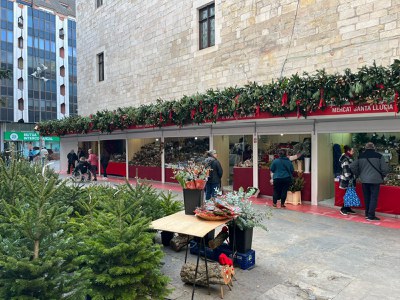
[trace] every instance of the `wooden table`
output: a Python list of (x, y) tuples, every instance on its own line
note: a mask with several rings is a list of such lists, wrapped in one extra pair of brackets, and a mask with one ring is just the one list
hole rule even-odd
[[(201, 243), (205, 249), (206, 245), (205, 244), (204, 238), (207, 234), (213, 230), (229, 221), (229, 219), (218, 221), (207, 221), (199, 218), (193, 215), (185, 215), (184, 211), (179, 212), (154, 221), (151, 224), (151, 228), (158, 230), (173, 232), (180, 234), (184, 234), (189, 236), (193, 236), (201, 238)], [(192, 300), (194, 297), (195, 285), (196, 281), (199, 262), (200, 254), (200, 248), (198, 252), (197, 261), (195, 275), (195, 279), (193, 285), (192, 296)], [(207, 263), (206, 251), (204, 251), (206, 271), (207, 277), (207, 285), (209, 290), (208, 270)], [(187, 252), (187, 248), (186, 251), (185, 262), (186, 264)]]

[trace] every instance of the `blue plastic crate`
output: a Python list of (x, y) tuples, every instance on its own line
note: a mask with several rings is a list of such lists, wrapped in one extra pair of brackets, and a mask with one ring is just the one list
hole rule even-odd
[[(234, 261), (234, 264), (239, 266), (241, 269), (246, 270), (252, 268), (255, 264), (255, 252), (254, 250), (250, 250), (245, 253), (241, 253), (237, 252), (236, 253)], [(218, 250), (214, 252), (219, 252), (218, 256), (220, 255), (219, 254), (223, 253), (232, 259), (232, 251), (226, 243), (223, 244), (217, 248)]]
[[(216, 251), (208, 247), (205, 247), (206, 251), (207, 259), (211, 260), (218, 261), (219, 256), (220, 252), (218, 251)], [(191, 254), (197, 255), (199, 251), (199, 244), (194, 241), (191, 241), (189, 245)], [(204, 250), (202, 247), (199, 254), (204, 257)]]

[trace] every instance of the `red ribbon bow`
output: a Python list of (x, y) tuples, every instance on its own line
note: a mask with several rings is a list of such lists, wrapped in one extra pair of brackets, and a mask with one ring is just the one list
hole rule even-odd
[(296, 100), (297, 112), (297, 118), (301, 117), (300, 116), (300, 100)]
[(288, 94), (285, 92), (282, 96), (282, 106), (283, 106), (287, 105), (288, 99)]
[(320, 100), (318, 108), (321, 109), (324, 105), (325, 107), (324, 94), (324, 89), (322, 88), (320, 88)]

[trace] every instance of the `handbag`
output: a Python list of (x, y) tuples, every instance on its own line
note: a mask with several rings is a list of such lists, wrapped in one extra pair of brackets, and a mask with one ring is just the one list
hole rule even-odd
[(361, 202), (358, 196), (354, 187), (348, 187), (344, 196), (344, 206), (347, 207), (357, 207), (361, 206)]

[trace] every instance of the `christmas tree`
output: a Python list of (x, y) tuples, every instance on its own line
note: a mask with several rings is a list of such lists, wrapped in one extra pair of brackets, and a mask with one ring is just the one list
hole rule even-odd
[[(163, 256), (160, 246), (153, 243), (154, 233), (149, 231), (150, 219), (141, 214), (141, 198), (131, 198), (125, 187), (121, 187), (116, 190), (104, 187), (104, 192), (102, 196), (101, 188), (97, 187), (95, 192), (88, 198), (80, 200), (82, 207), (88, 208), (87, 214), (75, 220), (76, 233), (81, 241), (78, 246), (80, 254), (74, 262), (89, 270), (87, 277), (91, 283), (88, 294), (94, 299), (143, 299), (147, 298), (160, 299), (166, 296), (169, 292), (166, 286), (169, 280), (160, 273), (161, 260)], [(114, 191), (112, 197), (103, 197), (104, 193), (109, 195), (110, 191)], [(89, 203), (95, 203), (95, 207)], [(100, 197), (101, 201), (96, 200)]]
[[(2, 186), (1, 190), (0, 215), (0, 299), (60, 299), (66, 294), (72, 295), (79, 291), (79, 282), (73, 272), (67, 268), (63, 250), (73, 249), (75, 244), (74, 240), (64, 229), (72, 209), (60, 202), (57, 194), (61, 193), (65, 186), (57, 178), (42, 176), (35, 167), (31, 167), (25, 162), (12, 161), (10, 166), (6, 167), (4, 163), (0, 161), (0, 178), (10, 178), (15, 177), (16, 183), (12, 186)], [(18, 193), (15, 192), (18, 186)]]

